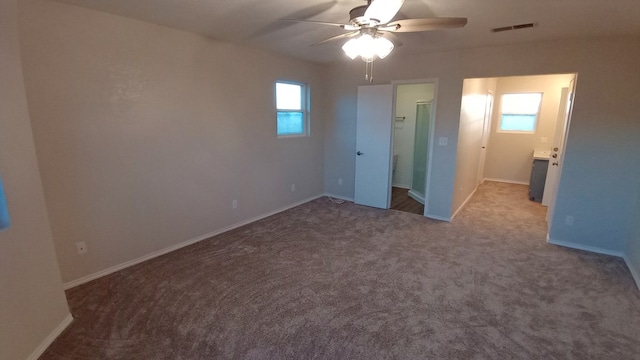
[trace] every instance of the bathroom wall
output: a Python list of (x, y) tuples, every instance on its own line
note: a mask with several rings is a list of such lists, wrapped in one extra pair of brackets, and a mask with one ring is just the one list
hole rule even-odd
[[(524, 76), (514, 77), (500, 77), (497, 81), (490, 140), (488, 146), (484, 178), (500, 181), (528, 184), (531, 171), (532, 152), (536, 149), (550, 149), (552, 145), (557, 119), (562, 88), (568, 86), (573, 74), (563, 75)], [(507, 133), (498, 131), (501, 113), (500, 109), (502, 93), (524, 93), (527, 92), (536, 92), (543, 93), (541, 106), (535, 133)]]
[(19, 48), (18, 25), (18, 0), (0, 1), (0, 169), (10, 216), (10, 227), (0, 232), (0, 359), (14, 360), (36, 359), (49, 343), (72, 319), (67, 306), (54, 249), (45, 203), (25, 94)]
[[(259, 50), (219, 41), (191, 33), (52, 1), (26, 0), (21, 2), (20, 24), (25, 80), (36, 145), (57, 253), (64, 282), (75, 284), (146, 257), (323, 194), (323, 148), (324, 72), (322, 66)], [(279, 79), (308, 83), (311, 96), (311, 137), (277, 138), (274, 82)], [(78, 255), (75, 242), (86, 241), (88, 254)], [(237, 200), (238, 208), (232, 209), (232, 200)]]
[(395, 117), (405, 117), (405, 121), (394, 121), (394, 154), (398, 155), (398, 159), (395, 172), (393, 178), (393, 186), (410, 189), (413, 166), (413, 153), (415, 137), (416, 113), (416, 103), (419, 101), (432, 101), (434, 96), (434, 84), (398, 84), (396, 90), (396, 98)]

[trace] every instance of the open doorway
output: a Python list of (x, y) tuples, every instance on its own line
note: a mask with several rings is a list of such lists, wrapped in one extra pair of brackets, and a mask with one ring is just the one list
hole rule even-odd
[(395, 88), (395, 98), (393, 130), (392, 177), (391, 204), (392, 209), (424, 215), (426, 197), (427, 173), (433, 121), (433, 103), (436, 85), (432, 82), (423, 82), (421, 83), (411, 83), (397, 84)]
[(523, 193), (522, 202), (539, 202), (541, 207), (553, 204), (556, 191), (547, 187), (557, 187), (557, 181), (546, 181), (548, 175), (558, 176), (562, 165), (563, 143), (568, 129), (569, 117), (568, 95), (575, 84), (576, 73), (552, 75), (522, 76), (476, 79), (465, 79), (464, 83), (458, 141), (454, 201), (454, 216), (461, 210), (482, 182), (490, 181), (520, 185)]

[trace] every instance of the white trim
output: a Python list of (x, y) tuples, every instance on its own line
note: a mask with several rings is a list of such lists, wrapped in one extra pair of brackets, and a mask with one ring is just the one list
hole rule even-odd
[(329, 193), (325, 193), (321, 196), (331, 197), (333, 198), (342, 200), (350, 202), (354, 202), (354, 198), (347, 197), (338, 195), (336, 195)]
[(425, 214), (424, 216), (431, 219), (443, 221), (447, 222), (451, 222), (452, 219), (450, 218), (434, 215), (429, 214)]
[(418, 194), (414, 189), (410, 189), (407, 194), (410, 197), (423, 205), (425, 204), (425, 200), (424, 197), (420, 197)]
[(462, 209), (471, 199), (476, 192), (478, 188), (478, 186), (476, 186), (476, 187), (470, 194), (463, 202), (453, 214), (451, 217), (451, 222), (456, 216)]
[(585, 251), (607, 255), (612, 256), (623, 258), (623, 254), (622, 252), (604, 249), (597, 247), (579, 244), (577, 243), (563, 241), (552, 239), (547, 235), (547, 242), (554, 245)]
[[(426, 214), (429, 209), (429, 196), (431, 188), (431, 181), (435, 136), (435, 127), (437, 119), (437, 110), (439, 86), (439, 78), (424, 78), (422, 79), (394, 80), (390, 81), (394, 88), (393, 95), (393, 110), (395, 115), (395, 110), (397, 90), (397, 85), (422, 84), (433, 84), (433, 97), (430, 101), (431, 105), (429, 123), (429, 133), (427, 159), (427, 164), (425, 176), (425, 199), (423, 203), (425, 207), (425, 215), (424, 216), (443, 221), (450, 221), (451, 219), (438, 216), (430, 216)], [(392, 137), (392, 149), (393, 147), (393, 135)]]
[(529, 185), (529, 182), (518, 181), (505, 179), (487, 178), (486, 177), (482, 180), (485, 181), (489, 181), (506, 183), (524, 185)]
[(46, 350), (61, 333), (72, 323), (73, 319), (72, 315), (68, 314), (56, 327), (42, 342), (31, 354), (26, 360), (37, 360)]
[(635, 268), (633, 265), (632, 261), (628, 258), (626, 254), (623, 254), (622, 258), (623, 258), (635, 282), (639, 290), (640, 290), (640, 270)]
[(303, 204), (325, 196), (320, 194), (275, 210), (247, 220), (242, 221), (186, 241), (155, 251), (143, 256), (97, 272), (82, 277), (63, 284), (64, 291), (66, 290), (121, 270), (157, 257), (190, 245), (237, 228), (260, 220)]

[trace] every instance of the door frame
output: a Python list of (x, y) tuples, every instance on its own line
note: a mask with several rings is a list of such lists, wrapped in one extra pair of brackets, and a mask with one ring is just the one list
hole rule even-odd
[[(434, 148), (435, 130), (436, 119), (439, 78), (423, 78), (425, 79), (393, 80), (390, 82), (393, 86), (393, 103), (392, 109), (394, 116), (396, 112), (397, 94), (397, 87), (400, 85), (425, 84), (433, 84), (433, 90), (434, 92), (431, 104), (431, 110), (429, 120), (429, 139), (425, 179), (425, 199), (423, 216), (427, 216), (429, 207), (431, 175), (432, 171), (432, 160)], [(392, 169), (393, 159), (394, 139), (395, 129), (392, 124), (391, 146), (390, 159), (390, 169)], [(389, 172), (389, 195), (391, 193), (393, 171)]]
[[(553, 217), (560, 188), (560, 186), (563, 170), (564, 161), (566, 152), (567, 142), (570, 130), (571, 120), (573, 115), (573, 111), (575, 100), (575, 95), (577, 87), (578, 77), (578, 73), (574, 73), (573, 80), (570, 82), (569, 91), (567, 98), (569, 105), (564, 126), (563, 147), (559, 154), (558, 163), (556, 187), (554, 196), (547, 209), (547, 238), (549, 238), (549, 234), (552, 226), (553, 226)], [(549, 161), (553, 161), (552, 157)]]
[(488, 89), (485, 102), (485, 111), (483, 121), (483, 126), (481, 144), (481, 155), (479, 161), (476, 185), (476, 187), (483, 183), (484, 179), (484, 173), (486, 161), (486, 155), (491, 133), (493, 117), (493, 111), (494, 107), (495, 97), (494, 91)]

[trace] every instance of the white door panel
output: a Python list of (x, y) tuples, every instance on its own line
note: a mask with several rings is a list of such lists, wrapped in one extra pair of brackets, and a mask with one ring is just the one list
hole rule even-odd
[(388, 209), (390, 205), (391, 155), (391, 149), (393, 110), (393, 85), (358, 86), (357, 114), (356, 147), (355, 203), (379, 208)]
[(550, 227), (555, 205), (564, 156), (564, 149), (571, 117), (572, 107), (575, 90), (575, 85), (576, 77), (570, 81), (569, 88), (562, 91), (563, 95), (561, 101), (558, 121), (556, 125), (556, 133), (554, 137), (554, 144), (551, 152), (551, 156), (547, 175), (542, 203), (544, 205), (548, 205), (547, 214), (547, 222)]
[(477, 185), (481, 184), (484, 178), (484, 172), (486, 160), (486, 155), (490, 132), (491, 130), (491, 122), (493, 106), (493, 91), (488, 91), (486, 96), (485, 105), (485, 110), (483, 122), (483, 128), (482, 133), (480, 155), (477, 178)]

